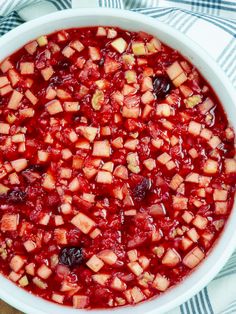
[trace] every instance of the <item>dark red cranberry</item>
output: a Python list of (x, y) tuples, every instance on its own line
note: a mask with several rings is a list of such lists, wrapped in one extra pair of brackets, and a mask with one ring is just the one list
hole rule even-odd
[(133, 196), (134, 200), (138, 201), (142, 201), (146, 196), (147, 193), (151, 186), (151, 183), (149, 179), (147, 178), (143, 178), (134, 188), (132, 192), (133, 192)]
[(157, 98), (164, 98), (169, 92), (171, 88), (171, 83), (170, 79), (166, 76), (163, 75), (161, 76), (154, 77), (153, 85), (153, 89), (155, 94)]
[(26, 198), (26, 193), (19, 188), (16, 188), (8, 192), (7, 198), (8, 202), (12, 203), (16, 203), (16, 204), (25, 202)]
[(78, 266), (82, 264), (83, 260), (83, 253), (82, 248), (76, 247), (66, 247), (62, 249), (59, 254), (59, 261), (60, 263), (70, 267)]

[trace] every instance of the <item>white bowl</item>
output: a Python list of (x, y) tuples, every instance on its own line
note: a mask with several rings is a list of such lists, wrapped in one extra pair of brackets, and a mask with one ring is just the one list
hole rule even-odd
[[(205, 51), (188, 38), (176, 30), (162, 23), (143, 15), (122, 10), (110, 9), (79, 9), (77, 10), (68, 10), (54, 13), (26, 23), (18, 27), (7, 34), (0, 38), (0, 61), (11, 54), (29, 41), (43, 34), (47, 34), (60, 29), (77, 27), (103, 25), (110, 26), (116, 26), (133, 31), (144, 31), (157, 37), (166, 44), (178, 50), (190, 61), (194, 64), (215, 90), (227, 114), (232, 125), (236, 130), (236, 108), (234, 90), (224, 74)], [(165, 293), (158, 297), (135, 306), (112, 309), (116, 314), (129, 314), (132, 312), (139, 314), (156, 313), (161, 314), (179, 305), (195, 294), (207, 284), (220, 270), (233, 252), (236, 246), (236, 209), (235, 205), (225, 228), (221, 236), (208, 256), (197, 269), (182, 282)], [(2, 276), (0, 276), (0, 296), (3, 300), (26, 313), (33, 314), (51, 314), (53, 313), (62, 314), (89, 313), (85, 310), (76, 310), (69, 307), (58, 305), (44, 300), (29, 293), (18, 287)], [(107, 313), (107, 310), (91, 310), (89, 314)]]

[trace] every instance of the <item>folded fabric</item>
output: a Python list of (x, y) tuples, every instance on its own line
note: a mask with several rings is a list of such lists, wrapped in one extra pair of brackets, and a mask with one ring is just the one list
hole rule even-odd
[[(100, 7), (104, 7), (123, 8), (136, 11), (150, 16), (170, 25), (192, 39), (208, 52), (211, 56), (225, 72), (232, 84), (236, 87), (236, 1), (212, 0), (125, 0), (97, 0)], [(192, 298), (177, 308), (168, 313), (170, 314), (229, 314), (236, 313), (236, 295), (235, 291), (236, 273), (236, 251), (226, 265), (210, 284)], [(24, 22), (23, 16), (26, 20), (31, 17), (32, 13), (40, 15), (54, 11), (68, 8), (80, 6), (80, 0), (60, 0), (0, 0), (0, 36)], [(35, 10), (35, 5), (39, 5), (39, 10)]]

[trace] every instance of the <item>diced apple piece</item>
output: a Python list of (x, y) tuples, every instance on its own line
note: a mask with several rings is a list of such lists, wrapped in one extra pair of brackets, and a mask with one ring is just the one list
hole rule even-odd
[(192, 246), (193, 242), (194, 241), (192, 241), (186, 237), (183, 237), (181, 241), (181, 246), (183, 250), (187, 250)]
[(27, 167), (28, 163), (26, 159), (22, 158), (20, 159), (16, 159), (18, 160), (11, 161), (11, 164), (15, 171), (18, 172), (22, 171), (23, 170)]
[(206, 140), (208, 140), (208, 142), (211, 138), (213, 134), (212, 135), (212, 131), (206, 128), (203, 128), (201, 131), (200, 136)]
[(195, 228), (191, 228), (191, 229), (187, 231), (187, 234), (190, 239), (194, 242), (197, 242), (198, 241), (200, 237)]
[(89, 51), (90, 58), (94, 61), (100, 60), (101, 58), (100, 50), (96, 47), (92, 47), (90, 46), (88, 47)]
[(183, 71), (178, 77), (173, 80), (173, 84), (177, 87), (178, 87), (187, 80), (187, 77)]
[(165, 103), (161, 103), (163, 104), (158, 104), (156, 108), (156, 113), (158, 116), (169, 117), (171, 114), (171, 109), (170, 105), (169, 105)]
[(79, 111), (80, 108), (79, 103), (80, 102), (75, 102), (67, 101), (65, 102), (64, 102), (63, 106), (65, 111), (68, 112), (75, 112)]
[(128, 178), (128, 171), (126, 167), (122, 165), (118, 165), (115, 169), (113, 173), (114, 176), (120, 178), (124, 180), (127, 180)]
[(48, 67), (47, 67), (41, 70), (41, 73), (45, 81), (48, 81), (52, 76), (54, 72), (53, 68), (50, 66)]
[(192, 172), (188, 174), (185, 179), (186, 182), (197, 183), (199, 183), (199, 178), (200, 178), (198, 173), (197, 173)]
[(103, 91), (97, 89), (93, 95), (92, 100), (92, 105), (93, 109), (97, 111), (100, 110), (103, 104), (104, 100), (104, 95)]
[(74, 295), (73, 298), (73, 307), (77, 309), (82, 309), (86, 308), (89, 304), (89, 297), (85, 295)]
[(1, 220), (1, 230), (2, 232), (15, 231), (17, 230), (17, 227), (19, 223), (19, 214), (11, 214), (5, 213), (7, 214), (3, 214)]
[(43, 35), (37, 38), (38, 45), (41, 47), (44, 46), (48, 44), (47, 36)]
[[(90, 141), (91, 142), (93, 142), (97, 134), (98, 130), (97, 128), (93, 127), (82, 126), (80, 127), (79, 128), (79, 129), (84, 137)], [(101, 153), (103, 152), (98, 152)]]
[(13, 90), (13, 92), (8, 103), (8, 108), (10, 109), (17, 110), (21, 101), (23, 97), (23, 96), (24, 95), (19, 92), (15, 90)]
[(142, 95), (141, 100), (141, 102), (145, 105), (152, 103), (155, 99), (153, 93), (149, 91), (147, 91)]
[(146, 159), (143, 163), (146, 168), (151, 171), (154, 169), (155, 169), (156, 165), (156, 163), (154, 159), (152, 158), (148, 158), (150, 159)]
[(83, 232), (83, 233), (88, 234), (95, 225), (95, 221), (94, 221), (86, 215), (82, 213), (78, 213), (76, 216), (75, 215), (71, 221), (72, 224), (74, 225)]
[(9, 84), (1, 88), (0, 89), (0, 95), (3, 96), (7, 95), (9, 93), (13, 90), (10, 84)]
[(97, 228), (96, 228), (88, 235), (93, 239), (94, 239), (101, 234), (101, 230)]
[(46, 103), (45, 108), (46, 106), (46, 109), (49, 113), (50, 115), (54, 115), (58, 113), (63, 112), (63, 109), (59, 100), (51, 100), (50, 102)]
[(14, 255), (11, 260), (9, 264), (10, 268), (15, 272), (16, 272), (20, 271), (23, 266), (24, 266), (25, 262), (25, 261), (22, 257), (18, 255)]
[(10, 84), (10, 83), (7, 77), (5, 76), (1, 76), (0, 79), (0, 88), (9, 84)]
[(199, 135), (201, 131), (201, 126), (202, 128), (201, 124), (194, 121), (191, 121), (188, 128), (188, 132), (193, 135), (195, 136)]
[(67, 46), (62, 50), (62, 54), (67, 58), (70, 58), (75, 52), (76, 51), (69, 46)]
[(47, 161), (49, 157), (49, 153), (45, 151), (41, 150), (39, 150), (38, 153), (38, 160), (41, 162), (46, 162)]
[(127, 66), (131, 66), (135, 64), (135, 59), (133, 55), (131, 54), (123, 54), (122, 57), (123, 61)]
[[(0, 183), (0, 196), (7, 193), (7, 192), (11, 189), (6, 186)], [(10, 174), (9, 177), (9, 181), (11, 182), (10, 178)]]
[(132, 50), (135, 56), (145, 55), (147, 54), (147, 50), (144, 43), (142, 42), (133, 42), (132, 45)]
[(26, 273), (32, 276), (36, 275), (35, 274), (35, 264), (34, 263), (30, 263), (25, 266)]
[(27, 91), (26, 89), (25, 95), (30, 102), (34, 105), (38, 102), (38, 98), (28, 89)]
[(120, 67), (120, 63), (116, 62), (116, 61), (109, 57), (106, 57), (105, 59), (104, 66), (104, 70), (106, 74), (112, 73), (117, 71)]
[(31, 252), (35, 250), (36, 246), (36, 243), (35, 242), (31, 240), (28, 240), (24, 242), (24, 246), (27, 252)]
[(134, 262), (137, 261), (138, 257), (138, 253), (136, 249), (135, 249), (128, 251), (127, 254), (130, 261), (130, 262)]
[(27, 276), (26, 275), (22, 277), (19, 281), (19, 285), (22, 287), (24, 287), (28, 285), (29, 283)]
[(99, 258), (95, 255), (93, 255), (87, 262), (86, 264), (89, 268), (95, 272), (97, 272), (104, 266), (104, 262)]
[(97, 178), (96, 176), (96, 181), (99, 183), (107, 184), (111, 184), (112, 182), (112, 180), (113, 178), (111, 173), (106, 171), (98, 171)]
[(232, 128), (230, 127), (229, 127), (225, 129), (225, 135), (227, 140), (232, 140), (234, 137), (234, 132)]
[(37, 275), (43, 279), (48, 279), (52, 273), (52, 271), (49, 267), (44, 264), (43, 264), (38, 268), (37, 273)]
[(199, 247), (195, 247), (186, 255), (185, 256), (183, 260), (183, 264), (192, 269), (193, 268), (197, 266), (205, 256), (205, 255)]
[(225, 202), (215, 202), (215, 213), (218, 215), (225, 215), (227, 213), (228, 209), (228, 202), (224, 201)]
[(196, 216), (193, 220), (192, 222), (194, 226), (201, 230), (204, 230), (207, 226), (208, 222), (207, 218), (204, 217), (200, 215), (196, 215)]
[(29, 74), (33, 74), (34, 72), (34, 63), (32, 62), (21, 62), (20, 65), (20, 71), (22, 75)]
[(9, 59), (5, 59), (0, 65), (0, 68), (3, 73), (6, 73), (9, 69), (13, 68), (13, 65)]
[(70, 44), (70, 48), (71, 47), (77, 51), (77, 52), (81, 52), (84, 48), (84, 45), (78, 40), (74, 40), (76, 41), (72, 41)]
[(228, 192), (226, 190), (218, 189), (214, 189), (213, 197), (214, 201), (225, 201), (227, 200)]
[(0, 134), (6, 134), (6, 135), (10, 133), (10, 125), (6, 123), (0, 122)]
[(226, 158), (228, 159), (225, 159), (224, 163), (225, 169), (225, 173), (227, 174), (236, 173), (236, 160), (234, 159)]
[(34, 277), (32, 280), (33, 283), (39, 288), (44, 290), (47, 289), (48, 286), (47, 283), (46, 283), (39, 278), (38, 277)]
[(168, 279), (164, 276), (160, 274), (156, 274), (156, 276), (153, 282), (152, 286), (156, 289), (163, 292), (164, 291), (169, 287), (170, 283), (169, 279)]
[(127, 264), (128, 268), (137, 276), (141, 275), (143, 273), (143, 269), (138, 262), (134, 261), (135, 262), (131, 262)]
[(135, 304), (140, 302), (144, 300), (145, 299), (146, 299), (145, 295), (144, 295), (140, 289), (140, 288), (135, 286), (135, 288), (134, 286), (131, 290), (131, 294), (133, 301)]
[(180, 185), (184, 180), (179, 174), (175, 174), (172, 178), (169, 185), (171, 189), (176, 190), (177, 190)]
[(60, 294), (54, 293), (53, 292), (51, 299), (55, 302), (60, 303), (58, 304), (63, 304), (64, 300), (64, 298), (65, 296)]
[(121, 38), (118, 38), (111, 42), (111, 46), (117, 51), (120, 53), (122, 53), (126, 50), (127, 46), (127, 42), (124, 39), (120, 37)]
[(188, 199), (188, 198), (181, 196), (173, 196), (173, 206), (175, 210), (182, 210), (187, 209)]
[(183, 70), (179, 63), (176, 61), (166, 69), (166, 71), (170, 79), (173, 80), (177, 78), (177, 77), (183, 73)]
[(56, 184), (54, 177), (50, 174), (48, 173), (46, 173), (43, 175), (42, 186), (43, 187), (47, 190), (51, 190), (55, 189), (55, 182)]
[(180, 256), (175, 249), (170, 249), (169, 247), (166, 252), (162, 259), (162, 264), (163, 264), (169, 267), (173, 267), (177, 265), (181, 260), (181, 257)]
[(127, 106), (123, 106), (122, 111), (122, 116), (126, 118), (138, 118), (140, 113), (140, 108), (139, 106), (128, 108)]
[(221, 143), (221, 139), (217, 136), (213, 136), (208, 142), (208, 144), (212, 147), (210, 148), (214, 149), (220, 145)]
[(209, 174), (213, 174), (217, 173), (218, 169), (218, 162), (214, 160), (210, 159), (208, 159), (203, 166), (203, 169), (204, 173)]
[(198, 107), (201, 113), (204, 114), (205, 114), (214, 107), (214, 105), (213, 101), (209, 98), (206, 99), (206, 100), (201, 103)]
[(118, 291), (125, 291), (127, 287), (127, 285), (117, 277), (114, 277), (114, 278), (111, 283), (111, 288)]
[(162, 164), (165, 165), (167, 162), (171, 160), (171, 157), (168, 153), (164, 152), (164, 153), (158, 156), (157, 161)]
[(183, 102), (185, 102), (186, 108), (193, 108), (200, 103), (201, 103), (201, 96), (199, 95), (194, 95), (189, 97)]
[(101, 141), (95, 141), (94, 144), (92, 154), (93, 156), (102, 157), (110, 157), (111, 150), (110, 146), (110, 142), (109, 144), (108, 140), (105, 140)]
[(32, 55), (34, 54), (38, 46), (38, 45), (37, 41), (33, 41), (29, 43), (24, 46), (24, 47), (29, 54)]
[(96, 255), (102, 260), (102, 261), (109, 265), (111, 265), (115, 264), (117, 260), (117, 255), (111, 250), (106, 250), (108, 249), (101, 251)]
[(125, 78), (128, 84), (137, 83), (137, 75), (135, 71), (133, 70), (127, 70), (125, 73)]
[(93, 276), (92, 274), (92, 279), (96, 282), (103, 286), (105, 286), (106, 283), (111, 276), (112, 275), (106, 274), (94, 274)]

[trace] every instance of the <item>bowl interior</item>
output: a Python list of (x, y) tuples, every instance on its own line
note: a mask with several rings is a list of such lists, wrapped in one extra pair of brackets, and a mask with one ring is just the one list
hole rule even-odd
[[(157, 37), (167, 45), (180, 51), (190, 62), (194, 64), (213, 88), (221, 101), (232, 125), (236, 128), (236, 120), (232, 118), (236, 116), (236, 106), (234, 102), (234, 91), (223, 73), (209, 56), (202, 49), (189, 39), (177, 31), (166, 25), (151, 18), (139, 14), (121, 10), (107, 9), (80, 9), (78, 10), (68, 10), (51, 14), (24, 24), (5, 35), (0, 40), (1, 47), (0, 54), (0, 61), (11, 54), (26, 43), (40, 35), (51, 33), (57, 30), (76, 27), (104, 25), (107, 26), (115, 26), (132, 31), (144, 31)], [(189, 276), (181, 283), (164, 294), (151, 300), (133, 307), (126, 307), (112, 310), (119, 314), (125, 314), (133, 312), (137, 314), (150, 313), (154, 312), (163, 313), (183, 302), (196, 293), (214, 277), (227, 260), (234, 250), (236, 243), (236, 211), (234, 207), (226, 227), (214, 248), (202, 264)], [(75, 310), (71, 308), (54, 304), (32, 295), (19, 288), (4, 277), (0, 276), (1, 289), (0, 290), (0, 297), (7, 302), (27, 313), (34, 314), (44, 313), (71, 314), (85, 312), (85, 310)], [(93, 310), (88, 313), (94, 314), (103, 310)]]

